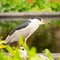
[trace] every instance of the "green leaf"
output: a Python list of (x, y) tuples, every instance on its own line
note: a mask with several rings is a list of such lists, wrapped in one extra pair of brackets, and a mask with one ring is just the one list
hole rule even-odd
[(14, 56), (14, 51), (10, 46), (6, 46), (7, 51), (13, 56)]
[(2, 51), (0, 49), (0, 60), (4, 60)]
[(28, 60), (41, 60), (40, 57), (36, 56), (34, 57), (33, 57), (30, 59)]
[(23, 46), (26, 51), (29, 52), (29, 48), (26, 44), (22, 36), (20, 34), (20, 37), (18, 43)]
[(48, 59), (49, 60), (54, 60), (54, 59), (51, 53), (48, 49), (45, 49), (44, 53)]
[(23, 37), (20, 35), (19, 38), (19, 42), (17, 42), (23, 46), (24, 46), (24, 44)]
[(20, 54), (18, 48), (15, 48), (14, 53), (16, 54), (13, 56), (19, 60), (21, 60)]
[(32, 49), (31, 47), (31, 51), (30, 49), (28, 56), (29, 56), (29, 59), (35, 56), (36, 54), (36, 50), (34, 46)]

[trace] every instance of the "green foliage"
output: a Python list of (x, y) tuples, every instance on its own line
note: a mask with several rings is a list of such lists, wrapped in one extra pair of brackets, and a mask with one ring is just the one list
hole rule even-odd
[[(9, 52), (4, 52), (2, 48), (0, 50), (0, 60), (23, 60), (23, 58), (22, 58), (18, 48), (16, 46), (14, 49), (9, 46), (6, 45), (5, 49)], [(19, 44), (22, 44), (27, 53), (27, 56), (28, 60), (42, 60), (44, 59), (36, 55), (36, 48), (34, 47), (30, 49), (26, 49), (25, 46), (27, 45), (23, 42), (23, 38), (21, 37), (20, 36), (21, 41), (18, 42), (22, 42)], [(43, 52), (43, 54), (45, 54), (47, 60), (54, 60), (54, 59), (51, 53), (48, 49), (45, 49)], [(60, 58), (57, 59), (60, 60)], [(28, 46), (28, 48), (29, 48), (29, 47)], [(6, 53), (7, 53), (7, 54), (6, 55)], [(24, 60), (25, 60), (25, 59), (24, 58)]]
[[(12, 60), (23, 60), (23, 58), (22, 58), (20, 53), (20, 49), (16, 47), (14, 49), (11, 47), (7, 45), (5, 48), (5, 49), (9, 52), (4, 52), (2, 48), (0, 50), (0, 60), (6, 60), (4, 59), (9, 60), (11, 59)], [(28, 60), (32, 60), (32, 59), (36, 60), (36, 59), (40, 60), (41, 59), (37, 56), (36, 55), (36, 49), (34, 47), (30, 49), (28, 48), (27, 50), (26, 46), (29, 47), (23, 42), (23, 38), (21, 37), (19, 38), (22, 40), (18, 41), (22, 43), (19, 43), (23, 46), (27, 53)], [(6, 55), (5, 53), (6, 53), (8, 54)]]
[(58, 60), (60, 60), (60, 57), (58, 57)]
[(55, 2), (50, 3), (50, 6), (53, 11), (60, 11), (60, 2), (55, 1)]
[(10, 46), (6, 46), (6, 48), (11, 55), (12, 57), (13, 55), (12, 60), (21, 60), (21, 59), (18, 48), (14, 48), (16, 49), (14, 51)]
[(30, 5), (23, 0), (0, 0), (0, 12), (16, 12), (20, 11), (18, 12), (24, 11), (28, 11), (30, 9)]
[(0, 12), (28, 12), (26, 11), (31, 12), (36, 12), (43, 11), (41, 12), (47, 11), (45, 12), (49, 11), (47, 12), (54, 11), (60, 11), (60, 2), (59, 2), (54, 1), (53, 3), (49, 2), (49, 0), (33, 0), (33, 3), (31, 4), (28, 3), (24, 0), (0, 0)]
[(47, 0), (34, 0), (34, 4), (33, 2), (32, 7), (36, 6), (37, 5), (38, 6), (40, 10), (45, 8), (49, 6), (49, 1)]
[(54, 59), (51, 53), (48, 49), (45, 49), (44, 53), (46, 56), (48, 60), (54, 60)]
[(42, 12), (47, 11), (45, 12), (49, 11), (48, 12), (52, 11), (50, 7), (50, 2), (47, 0), (34, 0), (34, 2), (31, 6), (32, 8), (28, 11), (39, 12), (39, 11)]

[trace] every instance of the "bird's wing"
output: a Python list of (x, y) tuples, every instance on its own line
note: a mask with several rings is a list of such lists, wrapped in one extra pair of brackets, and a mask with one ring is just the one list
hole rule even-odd
[(24, 28), (29, 25), (30, 21), (28, 20), (23, 23), (14, 28), (14, 29), (8, 34), (11, 35), (17, 30), (23, 29)]
[(8, 35), (5, 41), (5, 44), (8, 44), (18, 41), (18, 35), (15, 33), (10, 36)]
[[(28, 21), (30, 20), (26, 21), (23, 23), (19, 25), (10, 32), (5, 41), (5, 44), (8, 44), (10, 40), (14, 40), (12, 38), (13, 36), (15, 40), (16, 36), (15, 37), (16, 33), (14, 33), (18, 30), (22, 29), (29, 25), (30, 21)], [(17, 34), (18, 34), (18, 33), (17, 32)]]

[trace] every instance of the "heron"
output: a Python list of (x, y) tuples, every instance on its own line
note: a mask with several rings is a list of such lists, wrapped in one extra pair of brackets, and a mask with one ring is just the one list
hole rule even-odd
[(43, 19), (39, 18), (32, 18), (27, 20), (23, 23), (21, 24), (20, 24), (13, 29), (12, 30), (8, 35), (5, 41), (5, 44), (9, 44), (13, 42), (19, 41), (19, 35), (21, 35), (24, 39), (25, 44), (27, 40), (36, 30), (37, 30), (40, 25), (45, 24)]

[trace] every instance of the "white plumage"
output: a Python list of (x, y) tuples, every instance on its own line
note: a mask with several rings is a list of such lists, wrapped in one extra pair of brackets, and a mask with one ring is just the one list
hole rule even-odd
[(8, 44), (19, 40), (19, 37), (21, 34), (24, 39), (26, 44), (26, 40), (37, 30), (40, 25), (44, 24), (43, 20), (41, 18), (40, 20), (36, 18), (33, 19), (30, 19), (26, 21), (26, 22), (21, 25), (18, 26), (14, 29), (13, 30), (11, 33), (11, 34), (8, 35), (5, 41), (5, 44)]

